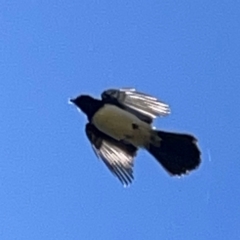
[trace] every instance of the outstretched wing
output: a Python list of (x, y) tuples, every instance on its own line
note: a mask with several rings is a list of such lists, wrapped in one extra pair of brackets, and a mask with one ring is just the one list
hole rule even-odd
[(85, 128), (86, 134), (88, 138), (92, 145), (93, 149), (98, 157), (100, 157), (112, 173), (121, 181), (124, 186), (130, 185), (134, 178), (133, 173), (133, 163), (137, 150), (137, 148), (131, 145), (128, 145), (121, 142), (117, 141), (106, 135), (100, 131), (92, 124), (88, 123)]
[(101, 94), (103, 100), (107, 102), (114, 102), (119, 105), (123, 108), (131, 112), (141, 119), (142, 120), (148, 123), (151, 123), (153, 119), (159, 116), (164, 116), (170, 114), (170, 110), (169, 105), (161, 101), (156, 98), (151, 96), (144, 93), (138, 92), (134, 89), (126, 88), (125, 88), (117, 90), (118, 89), (110, 89), (105, 91)]

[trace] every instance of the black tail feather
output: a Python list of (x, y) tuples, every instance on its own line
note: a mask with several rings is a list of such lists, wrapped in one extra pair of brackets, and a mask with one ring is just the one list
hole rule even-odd
[(156, 131), (157, 135), (161, 138), (160, 144), (161, 145), (157, 147), (156, 145), (152, 144), (149, 145), (148, 150), (156, 159), (170, 174), (175, 175), (180, 175), (185, 174), (190, 171), (198, 167), (201, 161), (200, 156), (201, 154), (196, 143), (198, 141), (192, 136), (187, 134), (169, 133), (170, 132)]

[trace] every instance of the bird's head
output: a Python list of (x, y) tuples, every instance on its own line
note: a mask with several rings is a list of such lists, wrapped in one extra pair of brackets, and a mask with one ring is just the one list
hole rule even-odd
[(101, 101), (97, 99), (95, 99), (88, 95), (81, 95), (76, 98), (70, 99), (70, 102), (76, 105), (79, 109), (86, 114), (89, 120), (91, 119), (98, 109), (102, 107), (102, 105), (103, 105)]

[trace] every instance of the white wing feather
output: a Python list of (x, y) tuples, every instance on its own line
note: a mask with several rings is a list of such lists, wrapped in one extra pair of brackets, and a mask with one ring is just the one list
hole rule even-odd
[(153, 119), (159, 116), (165, 116), (169, 114), (170, 114), (170, 109), (169, 105), (161, 101), (156, 98), (146, 94), (137, 91), (133, 88), (124, 88), (117, 90), (111, 89), (104, 92), (103, 95), (105, 94), (114, 98), (124, 105), (142, 114)]

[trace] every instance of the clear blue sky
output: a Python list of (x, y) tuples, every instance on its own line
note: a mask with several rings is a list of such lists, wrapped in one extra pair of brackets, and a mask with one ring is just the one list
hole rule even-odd
[[(236, 1), (95, 1), (88, 0), (56, 1), (4, 1), (0, 2), (0, 116), (0, 240), (100, 239), (109, 240), (148, 239), (155, 240), (196, 239), (240, 239), (240, 73), (240, 4)], [(202, 166), (190, 175), (180, 179), (170, 177), (146, 151), (139, 152), (135, 162), (135, 180), (133, 185), (126, 189), (112, 176), (103, 163), (96, 158), (84, 133), (85, 116), (79, 113), (74, 106), (68, 104), (68, 99), (82, 93), (88, 93), (98, 97), (103, 90), (113, 87), (135, 87), (139, 90), (154, 95), (170, 104), (173, 112), (169, 117), (155, 120), (155, 127), (167, 130), (193, 133), (198, 138), (202, 153)]]

